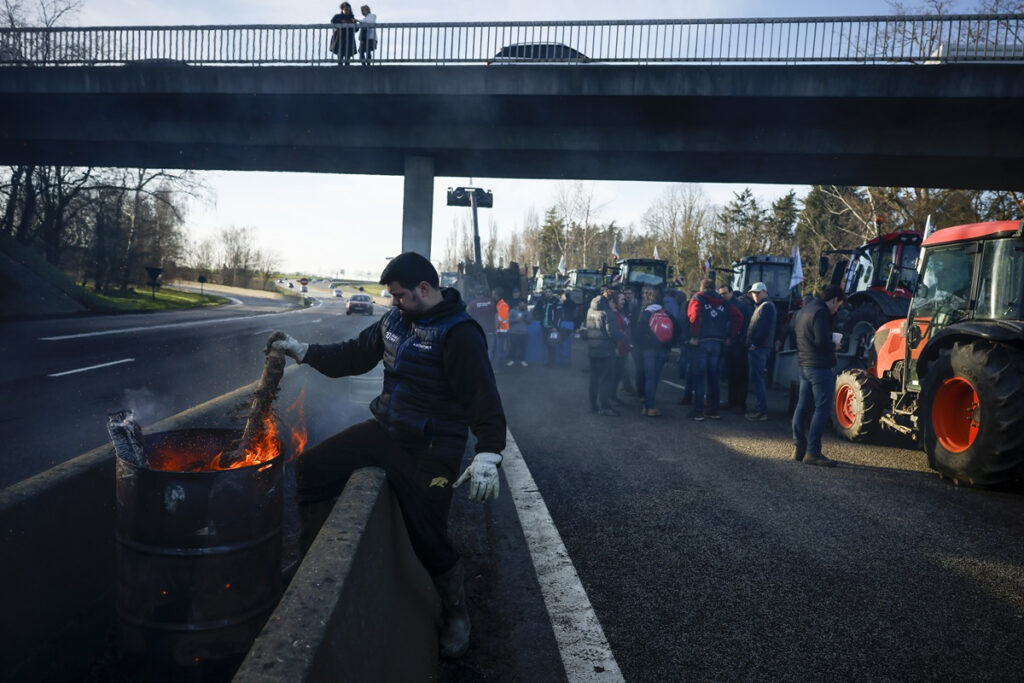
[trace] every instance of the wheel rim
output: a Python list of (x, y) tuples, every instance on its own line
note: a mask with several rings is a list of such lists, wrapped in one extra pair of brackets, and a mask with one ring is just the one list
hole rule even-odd
[(854, 405), (856, 393), (848, 384), (840, 387), (836, 393), (835, 404), (835, 413), (840, 426), (845, 429), (851, 428), (856, 420), (858, 415)]
[(970, 382), (960, 377), (954, 377), (945, 381), (937, 391), (932, 410), (932, 421), (937, 439), (942, 446), (950, 452), (957, 453), (967, 450), (976, 440), (980, 425), (980, 411), (978, 394)]

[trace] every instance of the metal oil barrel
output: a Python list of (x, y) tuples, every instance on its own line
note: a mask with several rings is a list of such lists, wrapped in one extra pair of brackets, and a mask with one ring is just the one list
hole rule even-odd
[[(122, 656), (161, 669), (201, 671), (238, 665), (281, 596), (283, 458), (278, 456), (262, 464), (227, 470), (199, 471), (172, 471), (139, 467), (118, 458), (116, 467), (117, 541), (119, 641)], [(152, 463), (168, 453), (185, 453), (200, 460), (213, 458), (242, 436), (238, 430), (196, 429), (147, 434), (145, 452)]]

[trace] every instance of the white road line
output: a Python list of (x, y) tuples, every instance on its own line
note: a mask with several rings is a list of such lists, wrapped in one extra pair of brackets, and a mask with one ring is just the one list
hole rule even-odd
[(127, 358), (115, 361), (96, 365), (72, 370), (51, 374), (47, 377), (59, 377), (63, 376), (87, 371), (111, 366), (125, 363), (134, 362), (135, 359), (131, 358)]
[(275, 328), (269, 328), (261, 330), (251, 333), (251, 336), (263, 335), (269, 332), (273, 332), (277, 329)]
[(530, 552), (568, 681), (620, 681), (624, 679), (563, 542), (512, 435), (508, 431), (502, 466)]
[(685, 387), (683, 386), (667, 380), (662, 379), (661, 381), (664, 383), (677, 388), (685, 391)]
[(245, 316), (210, 319), (193, 321), (126, 328), (122, 328), (92, 332), (39, 338), (40, 341), (57, 341), (90, 337), (141, 332), (163, 329), (193, 327), (220, 323), (254, 319), (264, 317), (280, 315), (298, 311), (281, 311), (283, 312), (268, 313)]

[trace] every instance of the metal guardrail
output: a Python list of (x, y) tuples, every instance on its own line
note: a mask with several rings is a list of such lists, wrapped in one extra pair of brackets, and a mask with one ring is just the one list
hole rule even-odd
[[(641, 21), (398, 23), (376, 25), (377, 46), (369, 61), (375, 64), (553, 63), (557, 64), (610, 63), (648, 64), (663, 63), (861, 63), (1024, 62), (1024, 14), (995, 15), (895, 16), (722, 20), (647, 20)], [(144, 63), (179, 63), (191, 65), (262, 65), (293, 64), (322, 65), (349, 62), (348, 57), (329, 50), (338, 24), (296, 25), (77, 27), (0, 29), (0, 65), (90, 65)], [(358, 48), (360, 30), (343, 33)], [(350, 61), (359, 63), (358, 53)]]

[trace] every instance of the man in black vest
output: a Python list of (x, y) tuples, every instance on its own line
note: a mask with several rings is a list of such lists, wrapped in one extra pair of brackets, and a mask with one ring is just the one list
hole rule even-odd
[[(308, 546), (331, 500), (340, 494), (352, 470), (371, 465), (383, 468), (400, 505), (413, 549), (435, 582), (442, 604), (441, 656), (459, 657), (468, 649), (470, 625), (464, 597), (462, 565), (446, 531), (453, 488), (468, 480), (470, 499), (481, 501), (498, 496), (500, 453), (505, 446), (506, 424), (482, 329), (467, 313), (456, 289), (439, 289), (438, 273), (425, 257), (408, 251), (392, 259), (379, 278), (393, 298), (393, 308), (354, 339), (334, 344), (303, 344), (279, 331), (267, 343), (331, 378), (364, 374), (384, 360), (383, 391), (370, 405), (373, 418), (350, 427), (303, 453), (297, 462), (298, 499), (303, 516), (303, 545)], [(476, 456), (456, 480), (470, 427), (477, 439)]]

